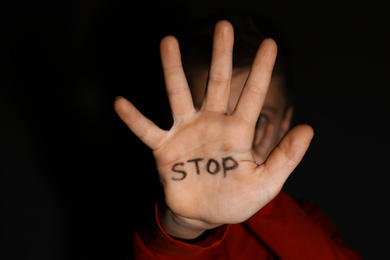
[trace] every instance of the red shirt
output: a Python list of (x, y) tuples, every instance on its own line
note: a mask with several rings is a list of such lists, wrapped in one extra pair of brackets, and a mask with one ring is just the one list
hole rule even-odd
[(278, 196), (244, 223), (231, 225), (224, 225), (213, 230), (201, 241), (190, 243), (182, 242), (171, 237), (162, 230), (157, 218), (155, 231), (150, 234), (135, 234), (134, 249), (136, 259), (200, 259), (204, 260), (233, 259), (243, 260), (248, 259), (267, 259), (300, 260), (361, 259), (357, 254), (342, 245), (339, 233), (329, 220), (324, 216), (323, 211), (313, 204), (307, 203), (299, 205), (282, 191)]

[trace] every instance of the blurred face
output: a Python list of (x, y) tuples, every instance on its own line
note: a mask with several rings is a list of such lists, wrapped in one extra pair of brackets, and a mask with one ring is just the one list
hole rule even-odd
[[(293, 111), (292, 107), (286, 108), (286, 101), (281, 88), (282, 82), (278, 76), (274, 76), (271, 81), (267, 95), (260, 115), (257, 123), (253, 145), (253, 154), (257, 163), (259, 164), (263, 163), (273, 148), (274, 148), (290, 127)], [(242, 89), (249, 73), (249, 68), (247, 69), (236, 69), (233, 71), (233, 75), (231, 83), (231, 92), (227, 112), (230, 113), (234, 110)], [(195, 77), (190, 83), (192, 95), (193, 95), (194, 104), (198, 109), (202, 105), (208, 73), (205, 71), (203, 72), (199, 72), (199, 76)]]

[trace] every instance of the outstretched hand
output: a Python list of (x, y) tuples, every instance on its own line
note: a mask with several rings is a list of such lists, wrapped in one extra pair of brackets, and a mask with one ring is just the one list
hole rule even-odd
[(263, 41), (257, 53), (241, 95), (233, 112), (228, 115), (227, 111), (232, 73), (233, 29), (229, 22), (221, 21), (216, 25), (214, 37), (212, 58), (206, 93), (202, 107), (197, 111), (194, 106), (191, 95), (182, 66), (178, 42), (173, 36), (167, 36), (161, 42), (161, 57), (167, 91), (174, 121), (172, 128), (165, 132), (141, 114), (130, 102), (123, 98), (116, 99), (115, 108), (119, 116), (126, 124), (146, 145), (152, 149), (165, 194), (165, 199), (169, 214), (174, 220), (165, 225), (171, 234), (184, 238), (196, 238), (196, 232), (188, 235), (174, 230), (173, 225), (182, 225), (184, 230), (198, 230), (199, 234), (205, 230), (222, 224), (243, 222), (263, 207), (278, 194), (287, 178), (301, 160), (308, 147), (313, 135), (311, 127), (303, 124), (290, 130), (261, 166), (257, 164), (252, 153), (252, 146), (256, 123), (264, 101), (270, 81), (277, 51), (276, 43), (270, 39)]

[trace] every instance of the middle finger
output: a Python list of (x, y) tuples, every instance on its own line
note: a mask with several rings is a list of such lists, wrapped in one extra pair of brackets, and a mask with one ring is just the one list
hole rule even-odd
[(214, 34), (213, 43), (213, 47), (211, 63), (205, 98), (202, 108), (208, 111), (226, 113), (230, 92), (230, 85), (232, 74), (232, 58), (234, 38), (233, 27), (228, 21), (221, 21), (216, 24)]

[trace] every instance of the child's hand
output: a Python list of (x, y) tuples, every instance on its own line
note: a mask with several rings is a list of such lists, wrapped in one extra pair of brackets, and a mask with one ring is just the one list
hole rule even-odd
[(115, 108), (119, 116), (142, 141), (153, 150), (160, 178), (164, 188), (166, 202), (168, 209), (164, 217), (163, 228), (171, 235), (183, 238), (193, 238), (199, 235), (205, 230), (222, 224), (243, 222), (263, 207), (278, 194), (287, 178), (300, 161), (309, 146), (313, 133), (309, 126), (303, 125), (294, 128), (285, 136), (261, 166), (256, 164), (251, 151), (256, 122), (261, 110), (268, 88), (277, 51), (275, 41), (268, 39), (262, 43), (256, 55), (248, 78), (236, 107), (232, 114), (227, 114), (227, 109), (232, 71), (233, 29), (230, 23), (223, 21), (216, 24), (211, 65), (206, 94), (203, 105), (199, 111), (195, 110), (181, 63), (179, 47), (175, 38), (168, 36), (161, 41), (161, 55), (167, 91), (173, 115), (174, 123), (169, 131), (162, 130), (144, 116), (126, 99), (120, 98), (115, 101)]

